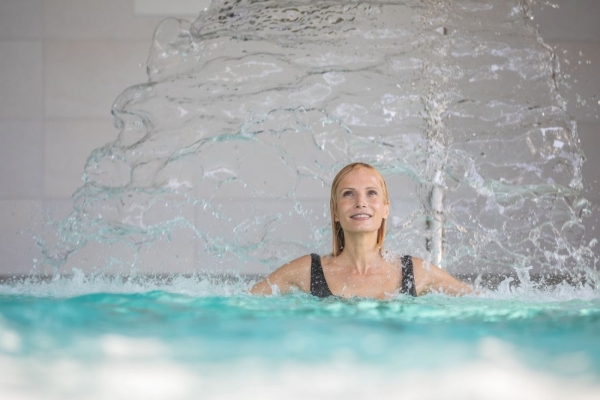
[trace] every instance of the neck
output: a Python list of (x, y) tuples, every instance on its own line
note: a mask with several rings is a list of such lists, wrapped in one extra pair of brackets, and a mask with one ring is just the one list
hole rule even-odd
[(344, 232), (345, 240), (344, 248), (338, 257), (339, 257), (345, 261), (344, 263), (356, 269), (358, 273), (363, 274), (367, 272), (381, 257), (380, 253), (380, 249), (377, 245), (377, 232), (366, 234), (351, 234)]

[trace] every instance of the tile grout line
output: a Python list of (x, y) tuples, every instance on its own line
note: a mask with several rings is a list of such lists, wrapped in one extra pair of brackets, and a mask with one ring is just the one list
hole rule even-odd
[(42, 139), (41, 137), (42, 151), (41, 159), (42, 161), (42, 169), (41, 173), (42, 177), (42, 208), (47, 208), (46, 189), (46, 178), (45, 174), (46, 166), (46, 147), (47, 143), (46, 136), (46, 114), (47, 110), (46, 101), (46, 58), (47, 60), (46, 51), (46, 33), (47, 29), (46, 24), (46, 1), (41, 1), (42, 14), (42, 19), (41, 23), (42, 27), (42, 66), (41, 70), (42, 74), (42, 116), (41, 129)]

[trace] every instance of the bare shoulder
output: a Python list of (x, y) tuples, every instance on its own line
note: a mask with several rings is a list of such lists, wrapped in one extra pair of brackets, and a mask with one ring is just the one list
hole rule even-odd
[(415, 273), (418, 271), (422, 272), (424, 268), (427, 271), (432, 264), (429, 263), (420, 258), (412, 256), (413, 267), (415, 271)]
[(412, 257), (415, 281), (418, 296), (432, 291), (438, 292), (442, 292), (453, 295), (460, 295), (470, 293), (472, 292), (472, 288), (468, 285), (454, 277), (439, 267), (429, 262), (417, 257)]
[(291, 291), (295, 288), (308, 293), (310, 286), (310, 277), (311, 255), (305, 255), (289, 262), (283, 265), (271, 273), (271, 274), (254, 285), (250, 292), (253, 294), (260, 294), (267, 295), (272, 294), (273, 286), (277, 286), (280, 293), (287, 293)]
[(413, 267), (413, 271), (417, 293), (419, 294), (426, 293), (430, 286), (430, 268), (431, 264), (425, 264), (423, 259), (413, 256), (412, 259)]
[(310, 255), (304, 255), (287, 263), (283, 265), (273, 272), (274, 273), (282, 274), (288, 276), (292, 278), (299, 277), (304, 273), (310, 272), (310, 268), (312, 260)]

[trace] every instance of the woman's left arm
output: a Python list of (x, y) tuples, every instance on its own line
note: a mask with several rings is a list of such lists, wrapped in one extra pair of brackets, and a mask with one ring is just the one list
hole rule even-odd
[(473, 288), (467, 284), (455, 278), (440, 268), (419, 258), (412, 257), (416, 289), (418, 295), (424, 294), (430, 292), (439, 292), (452, 295), (461, 295), (468, 294), (473, 292)]

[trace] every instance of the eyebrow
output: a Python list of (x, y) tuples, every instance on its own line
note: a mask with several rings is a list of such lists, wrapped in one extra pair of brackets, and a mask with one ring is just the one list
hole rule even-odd
[[(339, 189), (341, 190), (356, 190), (355, 188), (351, 187), (345, 187), (343, 188)], [(379, 188), (375, 187), (367, 187), (364, 189), (369, 189), (380, 190)]]

